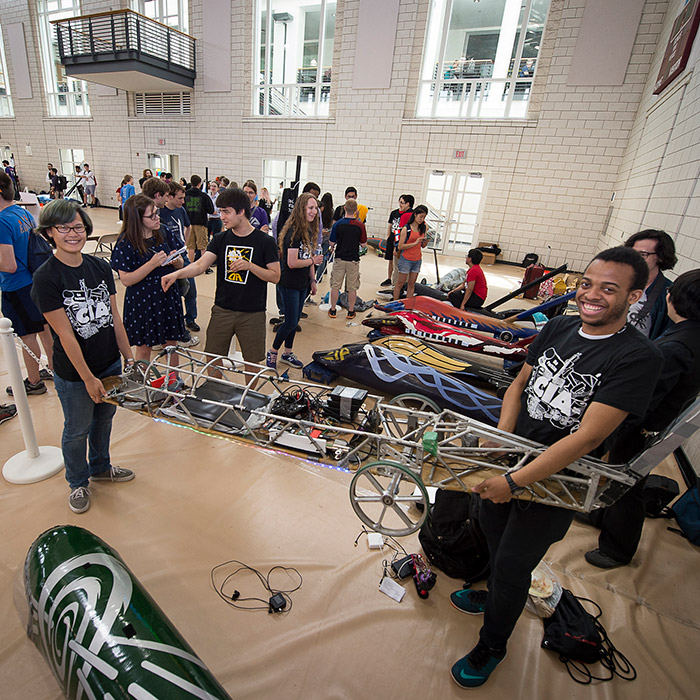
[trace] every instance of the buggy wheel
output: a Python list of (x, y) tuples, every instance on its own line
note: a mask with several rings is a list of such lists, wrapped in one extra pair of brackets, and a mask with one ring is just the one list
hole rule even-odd
[[(409, 535), (419, 530), (428, 515), (429, 505), (428, 493), (421, 479), (415, 474), (397, 463), (386, 461), (378, 461), (365, 466), (357, 471), (350, 484), (350, 500), (355, 513), (366, 526), (382, 534), (395, 537)], [(412, 505), (423, 504), (422, 512)]]

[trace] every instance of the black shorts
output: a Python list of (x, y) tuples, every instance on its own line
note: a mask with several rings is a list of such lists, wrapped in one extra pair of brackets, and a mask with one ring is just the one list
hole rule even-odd
[(383, 257), (387, 260), (392, 260), (394, 256), (394, 247), (395, 245), (394, 240), (394, 236), (393, 231), (388, 237), (386, 241), (386, 249)]
[(21, 337), (43, 331), (46, 322), (41, 313), (32, 300), (30, 294), (32, 284), (14, 291), (2, 291), (1, 307), (3, 315), (11, 321), (14, 333)]

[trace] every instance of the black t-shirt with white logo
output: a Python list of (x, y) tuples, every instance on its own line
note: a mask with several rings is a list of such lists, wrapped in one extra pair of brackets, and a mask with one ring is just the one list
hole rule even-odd
[(266, 310), (267, 290), (267, 283), (248, 270), (237, 272), (230, 269), (230, 264), (235, 260), (243, 258), (263, 268), (279, 259), (276, 243), (271, 236), (257, 229), (245, 236), (238, 236), (230, 228), (213, 236), (206, 251), (217, 255), (217, 284), (214, 304), (222, 308), (234, 311), (257, 312)]
[[(63, 309), (72, 327), (86, 363), (93, 374), (98, 377), (120, 358), (117, 344), (109, 296), (116, 294), (112, 270), (107, 262), (89, 255), (84, 255), (80, 267), (69, 267), (53, 256), (33, 275), (32, 298), (42, 313)], [(54, 372), (67, 381), (83, 381), (65, 352), (58, 336), (52, 328)]]
[(287, 263), (288, 249), (298, 249), (298, 259), (303, 260), (309, 260), (314, 251), (309, 251), (300, 239), (292, 241), (294, 231), (290, 228), (286, 234), (284, 239), (281, 263), (281, 275), (279, 284), (284, 287), (297, 290), (304, 290), (310, 285), (311, 279), (309, 266), (297, 268), (290, 268)]
[(591, 339), (580, 334), (581, 320), (576, 316), (564, 316), (550, 320), (529, 348), (526, 362), (532, 366), (531, 375), (521, 397), (521, 407), (515, 431), (517, 435), (549, 445), (576, 431), (589, 404), (595, 402), (611, 406), (637, 416), (645, 415), (661, 366), (661, 354), (646, 337), (629, 325), (608, 338)]

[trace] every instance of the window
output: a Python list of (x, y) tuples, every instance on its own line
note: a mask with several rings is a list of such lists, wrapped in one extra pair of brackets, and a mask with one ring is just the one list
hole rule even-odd
[(37, 4), (41, 44), (41, 51), (45, 88), (48, 104), (48, 112), (50, 116), (90, 116), (86, 81), (73, 79), (67, 76), (60, 61), (55, 28), (49, 23), (54, 20), (80, 16), (80, 8), (78, 0), (38, 0)]
[(536, 68), (549, 0), (490, 0), (486, 2), (471, 0), (432, 0), (424, 51), (417, 110), (417, 117), (442, 118), (470, 118), (483, 119), (527, 117), (528, 102)]
[[(290, 187), (294, 182), (296, 174), (296, 158), (280, 160), (267, 159), (263, 160), (263, 175), (262, 186), (267, 188), (273, 200), (277, 199), (278, 205), (284, 188)], [(301, 182), (299, 190), (301, 193), (301, 189), (308, 180), (307, 171), (307, 164), (306, 160), (302, 160), (300, 178)]]
[(188, 32), (188, 0), (131, 0), (131, 8), (135, 11), (143, 15), (168, 26), (186, 33)]
[[(59, 157), (58, 172), (66, 176), (69, 188), (77, 182), (75, 166), (80, 166), (81, 172), (85, 157), (83, 149), (61, 148), (59, 151)], [(77, 191), (75, 196), (77, 197)]]
[(313, 4), (313, 0), (257, 0), (255, 64), (253, 100), (253, 114), (268, 116), (303, 117), (312, 116), (328, 116), (331, 85), (331, 75), (335, 22), (336, 3), (322, 0)]
[(9, 82), (7, 78), (7, 70), (4, 47), (1, 28), (0, 30), (0, 117), (13, 117), (14, 115), (10, 91)]
[(177, 92), (173, 93), (135, 93), (135, 114), (138, 116), (161, 115), (173, 116), (180, 115), (187, 115), (191, 114), (191, 94), (188, 92)]

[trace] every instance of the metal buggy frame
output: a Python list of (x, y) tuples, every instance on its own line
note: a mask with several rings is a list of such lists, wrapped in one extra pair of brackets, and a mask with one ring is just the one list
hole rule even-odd
[[(388, 401), (379, 396), (367, 394), (364, 403), (347, 416), (330, 415), (323, 402), (331, 390), (323, 385), (290, 379), (269, 368), (195, 350), (172, 347), (162, 351), (150, 364), (140, 363), (122, 376), (108, 381), (108, 401), (164, 421), (266, 449), (281, 450), (313, 462), (355, 472), (350, 485), (350, 503), (362, 522), (375, 531), (394, 536), (410, 535), (421, 527), (429, 511), (428, 487), (468, 491), (487, 477), (519, 470), (548, 447), (507, 433), (449, 410), (441, 410), (428, 399), (416, 394), (403, 394)], [(518, 498), (585, 512), (611, 504), (686, 440), (700, 425), (700, 398), (660, 435), (650, 437), (651, 444), (628, 464), (611, 465), (590, 457), (579, 459), (560, 472), (527, 487)], [(280, 414), (275, 401), (295, 391), (309, 407), (304, 418)]]

